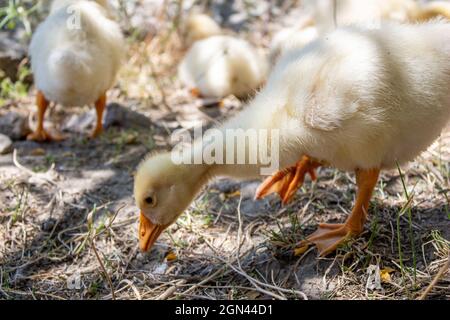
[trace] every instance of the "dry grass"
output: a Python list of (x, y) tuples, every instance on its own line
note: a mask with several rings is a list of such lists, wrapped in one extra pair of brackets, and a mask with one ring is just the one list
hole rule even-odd
[[(330, 258), (317, 258), (317, 252), (313, 247), (298, 257), (293, 254), (296, 244), (314, 229), (318, 222), (343, 221), (351, 209), (355, 191), (353, 175), (321, 168), (318, 183), (307, 182), (291, 205), (282, 208), (277, 198), (254, 202), (252, 198), (257, 182), (217, 181), (208, 186), (186, 213), (161, 238), (149, 254), (139, 253), (137, 237), (137, 212), (132, 199), (132, 174), (138, 161), (150, 150), (170, 147), (168, 137), (173, 130), (181, 127), (188, 129), (197, 124), (210, 125), (239, 110), (243, 103), (231, 97), (224, 100), (224, 107), (191, 97), (179, 84), (175, 76), (175, 67), (183, 51), (179, 33), (169, 26), (176, 17), (161, 9), (158, 14), (162, 32), (150, 34), (142, 41), (130, 40), (130, 59), (124, 68), (118, 85), (110, 97), (151, 118), (155, 124), (148, 130), (110, 129), (100, 140), (92, 141), (74, 135), (61, 144), (41, 145), (24, 141), (16, 142), (17, 157), (1, 156), (0, 162), (0, 297), (4, 299), (328, 299), (418, 299), (425, 292), (428, 299), (450, 299), (450, 274), (443, 268), (448, 267), (450, 237), (449, 192), (450, 132), (446, 132), (426, 153), (402, 171), (404, 184), (399, 169), (384, 173), (376, 190), (365, 231), (361, 236), (342, 247)], [(1, 113), (11, 110), (32, 110), (32, 93), (29, 97), (12, 101)], [(66, 118), (85, 109), (54, 111), (50, 119)], [(249, 33), (252, 39), (264, 38), (263, 43), (267, 43), (267, 30)], [(252, 28), (258, 28), (265, 23), (262, 17), (253, 21)]]

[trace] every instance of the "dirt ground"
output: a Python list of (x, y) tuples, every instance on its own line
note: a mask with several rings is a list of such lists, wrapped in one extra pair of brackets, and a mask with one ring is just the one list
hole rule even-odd
[[(296, 244), (315, 229), (320, 222), (343, 222), (351, 210), (355, 195), (354, 175), (329, 168), (319, 168), (317, 182), (307, 181), (290, 205), (282, 207), (277, 196), (258, 201), (252, 200), (259, 181), (237, 181), (221, 179), (209, 184), (187, 211), (158, 240), (153, 250), (145, 254), (139, 252), (137, 234), (138, 211), (133, 200), (133, 173), (140, 160), (150, 151), (170, 148), (170, 133), (179, 128), (189, 129), (196, 125), (211, 126), (239, 110), (246, 104), (230, 96), (221, 102), (196, 99), (180, 86), (175, 76), (176, 63), (182, 53), (178, 34), (167, 33), (162, 36), (129, 42), (130, 56), (117, 85), (108, 98), (151, 120), (150, 126), (121, 123), (109, 127), (100, 139), (88, 140), (89, 127), (82, 133), (66, 130), (67, 139), (63, 142), (42, 144), (23, 140), (13, 141), (14, 153), (0, 156), (0, 299), (322, 299), (414, 299), (420, 296), (447, 262), (449, 256), (450, 234), (449, 188), (450, 130), (446, 130), (435, 144), (414, 162), (400, 169), (383, 172), (374, 195), (364, 233), (327, 258), (319, 258), (313, 246), (305, 252), (295, 252)], [(70, 120), (78, 122), (92, 109), (87, 108), (53, 108), (45, 123), (61, 132)], [(0, 117), (9, 112), (34, 113), (34, 91), (31, 87), (28, 96), (13, 100), (0, 108)], [(426, 299), (450, 299), (450, 273), (442, 275), (427, 294)], [(248, 38), (264, 37), (265, 31), (261, 31)], [(255, 26), (263, 25), (263, 21), (256, 21)]]

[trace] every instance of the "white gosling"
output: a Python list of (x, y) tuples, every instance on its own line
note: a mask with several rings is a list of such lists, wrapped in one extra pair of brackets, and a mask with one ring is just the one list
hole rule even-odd
[(106, 102), (106, 92), (113, 86), (125, 53), (125, 45), (119, 25), (114, 21), (106, 0), (89, 1), (85, 0), (56, 0), (52, 3), (50, 15), (38, 27), (32, 38), (29, 51), (35, 82), (37, 88), (38, 122), (36, 130), (28, 138), (32, 140), (43, 141), (52, 140), (52, 136), (43, 127), (44, 115), (50, 101), (66, 106), (82, 106), (95, 103), (97, 111), (97, 124), (92, 136), (94, 137), (100, 134), (102, 130), (102, 117)]
[(245, 40), (239, 39), (232, 36), (222, 35), (214, 36), (195, 42), (179, 65), (178, 72), (179, 78), (183, 84), (197, 94), (206, 97), (222, 98), (229, 95), (234, 95), (239, 98), (244, 98), (255, 92), (256, 89), (265, 81), (268, 67), (266, 57)]
[[(321, 255), (331, 254), (346, 238), (362, 233), (372, 192), (376, 184), (380, 170), (392, 168), (414, 159), (436, 139), (449, 120), (450, 114), (450, 23), (435, 22), (415, 25), (382, 24), (379, 29), (368, 29), (355, 27), (341, 28), (314, 42), (303, 50), (294, 50), (283, 56), (271, 75), (265, 87), (243, 111), (217, 128), (222, 131), (231, 128), (280, 130), (279, 153), (281, 170), (265, 181), (257, 191), (257, 199), (273, 192), (279, 193), (284, 202), (290, 201), (308, 173), (315, 179), (315, 167), (326, 165), (355, 172), (358, 189), (355, 205), (347, 221), (342, 224), (322, 224), (302, 245), (316, 244)], [(261, 164), (251, 165), (210, 164), (178, 165), (172, 163), (170, 153), (146, 157), (137, 170), (134, 189), (136, 203), (141, 212), (140, 241), (142, 250), (148, 250), (163, 230), (176, 221), (208, 180), (216, 176), (247, 177), (259, 177)], [(247, 146), (257, 143), (266, 145), (267, 141), (251, 141)]]

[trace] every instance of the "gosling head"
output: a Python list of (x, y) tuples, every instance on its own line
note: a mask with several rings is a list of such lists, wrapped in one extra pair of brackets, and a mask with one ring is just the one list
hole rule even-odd
[(139, 167), (135, 176), (134, 187), (134, 194), (136, 203), (140, 210), (139, 240), (141, 250), (148, 251), (153, 245), (162, 232), (178, 218), (191, 203), (202, 186), (203, 177), (203, 170), (198, 165), (178, 165), (173, 162), (169, 153), (165, 153), (152, 156), (143, 161)]
[(205, 39), (212, 36), (219, 35), (222, 33), (221, 27), (215, 22), (212, 18), (205, 14), (198, 13), (192, 12), (187, 18), (185, 24), (185, 35), (188, 46), (199, 40)]

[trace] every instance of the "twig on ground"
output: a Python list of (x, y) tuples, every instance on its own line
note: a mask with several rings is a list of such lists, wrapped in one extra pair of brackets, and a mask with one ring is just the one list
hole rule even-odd
[(448, 272), (448, 271), (450, 267), (450, 254), (449, 252), (448, 258), (446, 262), (441, 268), (434, 278), (433, 280), (419, 297), (418, 300), (424, 300), (446, 272)]
[[(274, 297), (275, 298), (283, 300), (286, 298), (279, 295), (266, 290), (259, 287), (260, 286), (266, 287), (275, 290), (285, 293), (294, 293), (304, 297), (304, 293), (297, 290), (291, 289), (292, 290), (282, 288), (266, 283), (260, 281), (252, 277), (239, 267), (235, 267), (233, 264), (219, 256), (212, 256), (216, 259), (221, 261), (227, 265), (234, 271), (239, 274), (243, 276), (253, 284), (257, 290)], [(216, 252), (216, 250), (209, 241), (205, 239), (205, 243), (213, 250)]]
[(31, 176), (45, 181), (53, 185), (57, 185), (56, 184), (52, 179), (48, 177), (48, 174), (55, 168), (55, 164), (53, 162), (50, 168), (47, 172), (43, 173), (36, 173), (19, 163), (17, 159), (17, 149), (14, 149), (13, 154), (13, 162), (16, 167)]
[(116, 298), (113, 284), (109, 275), (99, 255), (95, 246), (94, 239), (95, 238), (88, 238), (90, 239), (90, 243), (96, 257), (99, 263), (105, 277), (110, 287), (112, 298), (114, 300), (116, 300)]
[[(116, 301), (116, 298), (113, 284), (109, 275), (97, 250), (95, 245), (95, 241), (96, 237), (103, 233), (104, 231), (110, 229), (114, 221), (118, 214), (125, 205), (122, 205), (114, 214), (112, 218), (110, 219), (109, 223), (101, 232), (97, 233), (95, 233), (95, 229), (93, 235), (88, 234), (88, 236), (91, 246), (98, 261), (105, 277), (110, 287), (112, 299)], [(96, 211), (96, 207), (94, 207), (93, 212), (92, 210), (90, 214), (88, 214), (88, 226), (89, 230), (92, 227), (92, 223), (93, 215)], [(102, 206), (106, 206), (106, 203), (105, 205)], [(89, 232), (90, 233), (91, 229)]]
[(215, 278), (215, 277), (221, 273), (222, 273), (224, 268), (221, 268), (215, 272), (211, 275), (207, 277), (203, 280), (189, 288), (183, 292), (184, 295), (188, 294), (204, 284)]
[[(158, 300), (166, 300), (174, 294), (178, 288), (180, 286), (186, 283), (186, 281), (185, 279), (181, 279), (170, 287), (168, 289), (155, 299)], [(182, 294), (186, 294), (185, 292)]]

